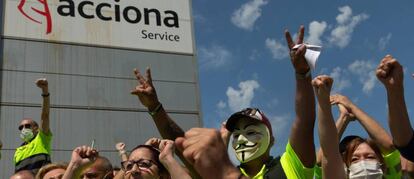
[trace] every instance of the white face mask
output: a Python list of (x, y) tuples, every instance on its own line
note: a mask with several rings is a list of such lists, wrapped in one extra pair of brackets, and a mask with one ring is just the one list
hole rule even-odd
[(242, 163), (248, 162), (261, 156), (268, 150), (270, 143), (270, 133), (268, 129), (265, 124), (259, 122), (252, 124), (247, 122), (252, 120), (240, 120), (236, 125), (233, 134), (233, 139), (232, 146), (236, 154), (237, 159)]
[(22, 129), (20, 134), (20, 138), (26, 142), (29, 142), (34, 136), (32, 129), (27, 128), (23, 128), (25, 129)]
[(358, 162), (350, 165), (349, 170), (349, 179), (382, 179), (383, 175), (383, 170), (382, 172), (381, 166), (378, 161), (372, 160), (362, 160)]

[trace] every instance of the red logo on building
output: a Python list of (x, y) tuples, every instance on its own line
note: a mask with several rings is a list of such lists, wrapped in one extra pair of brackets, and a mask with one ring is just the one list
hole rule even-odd
[(18, 6), (18, 10), (27, 18), (32, 21), (39, 24), (43, 24), (41, 20), (37, 20), (29, 15), (29, 12), (25, 12), (26, 9), (30, 9), (39, 14), (46, 19), (46, 34), (47, 34), (51, 33), (52, 29), (52, 20), (48, 5), (47, 0), (36, 0), (43, 5), (43, 9), (41, 10), (38, 9), (34, 7), (26, 8), (25, 7), (25, 6), (30, 4), (31, 3), (26, 3), (26, 0), (21, 0)]

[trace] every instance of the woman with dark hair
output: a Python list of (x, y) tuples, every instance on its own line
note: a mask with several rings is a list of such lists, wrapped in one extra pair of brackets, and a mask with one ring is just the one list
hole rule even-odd
[(159, 154), (160, 154), (159, 150), (158, 150), (153, 147), (149, 145), (139, 145), (132, 150), (129, 156), (127, 161), (122, 162), (122, 168), (125, 172), (125, 178), (130, 179), (164, 179), (169, 178), (169, 174), (161, 163), (159, 159)]
[(156, 138), (151, 138), (144, 145), (140, 145), (134, 148), (131, 152), (129, 156), (127, 161), (122, 162), (122, 168), (125, 173), (124, 178), (127, 179), (192, 179), (188, 173), (180, 164), (174, 157), (174, 142), (170, 140), (163, 140)]

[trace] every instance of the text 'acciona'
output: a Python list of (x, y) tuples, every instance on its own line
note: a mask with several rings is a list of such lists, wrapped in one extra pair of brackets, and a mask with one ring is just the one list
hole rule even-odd
[[(144, 25), (149, 25), (154, 22), (149, 21), (151, 15), (155, 18), (155, 22), (157, 26), (163, 26), (170, 27), (179, 28), (179, 21), (178, 14), (174, 11), (170, 10), (166, 10), (162, 12), (155, 8), (142, 8), (141, 11), (138, 7), (132, 6), (128, 6), (124, 7), (119, 4), (120, 0), (114, 0), (114, 4), (104, 3), (98, 3), (86, 0), (81, 2), (76, 6), (74, 0), (58, 0), (61, 2), (58, 6), (57, 11), (61, 16), (67, 16), (76, 17), (77, 12), (81, 17), (87, 19), (91, 19), (98, 18), (104, 21), (112, 21), (121, 22), (122, 19), (129, 23), (134, 24), (140, 23), (143, 20)], [(104, 11), (112, 11), (115, 13), (104, 13)], [(88, 11), (91, 9), (95, 9), (94, 12)]]

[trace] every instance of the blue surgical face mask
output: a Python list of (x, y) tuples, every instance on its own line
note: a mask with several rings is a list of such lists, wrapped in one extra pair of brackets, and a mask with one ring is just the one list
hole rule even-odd
[(21, 130), (20, 137), (23, 141), (28, 142), (33, 139), (34, 135), (33, 130), (29, 128), (25, 128)]

